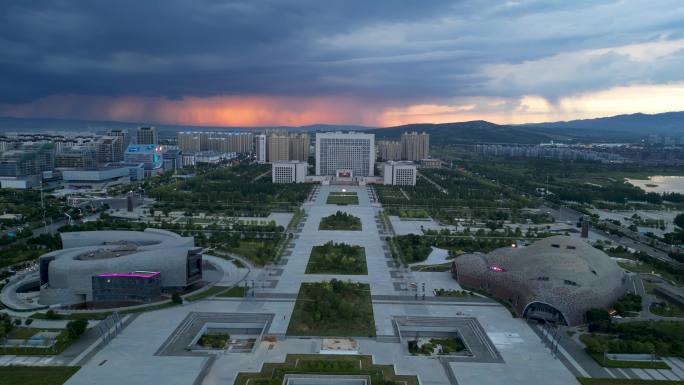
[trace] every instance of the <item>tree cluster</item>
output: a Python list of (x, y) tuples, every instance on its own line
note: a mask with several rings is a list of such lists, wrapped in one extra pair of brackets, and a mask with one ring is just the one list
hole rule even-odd
[(368, 285), (352, 282), (345, 282), (334, 279), (328, 282), (302, 284), (295, 311), (298, 321), (295, 327), (300, 330), (324, 332), (332, 330), (337, 331), (347, 331), (353, 334), (366, 332), (370, 334), (374, 334), (374, 323)]
[(638, 312), (642, 310), (642, 298), (640, 295), (632, 293), (627, 293), (621, 297), (613, 304), (613, 308), (615, 309), (620, 316), (628, 316), (635, 312)]
[(615, 324), (609, 324), (604, 329), (600, 330), (601, 335), (595, 334), (584, 336), (583, 341), (589, 351), (599, 353), (607, 352), (614, 353), (647, 354), (654, 353), (665, 356), (684, 356), (684, 322), (678, 321), (638, 321)]
[(362, 247), (349, 245), (344, 243), (337, 243), (330, 241), (323, 245), (313, 247), (306, 271), (307, 274), (330, 274), (334, 273), (343, 274), (366, 274), (367, 270), (364, 251)]
[(4, 247), (0, 250), (0, 267), (14, 265), (21, 262), (34, 260), (43, 254), (61, 248), (61, 239), (59, 234), (43, 234), (36, 237), (28, 239), (22, 242), (18, 242)]
[(258, 176), (269, 171), (268, 166), (258, 166), (241, 164), (236, 166), (215, 168), (195, 177), (157, 187), (149, 191), (149, 195), (158, 200), (158, 208), (165, 210), (179, 210), (191, 212), (199, 211), (212, 212), (221, 212), (226, 215), (241, 216), (259, 216), (268, 215), (272, 208), (290, 209), (306, 199), (311, 189), (311, 185), (307, 184), (284, 185), (271, 183), (270, 178), (262, 178), (255, 180)]
[(361, 220), (357, 217), (353, 215), (341, 211), (337, 211), (336, 213), (330, 216), (322, 218), (319, 227), (320, 230), (361, 230), (362, 228)]

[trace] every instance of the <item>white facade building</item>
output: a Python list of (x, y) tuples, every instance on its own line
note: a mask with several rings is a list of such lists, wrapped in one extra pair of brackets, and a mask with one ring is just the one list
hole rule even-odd
[(266, 135), (261, 134), (256, 136), (256, 158), (257, 162), (262, 164), (266, 163), (267, 159), (266, 156), (267, 146), (266, 141), (267, 143), (267, 139)]
[(346, 133), (338, 132), (332, 132), (328, 133), (316, 133), (316, 175), (337, 175), (337, 170), (351, 170), (354, 177), (365, 177), (374, 175), (375, 149), (375, 138), (374, 134), (370, 134), (351, 132)]
[(391, 162), (384, 163), (383, 174), (385, 185), (402, 185), (415, 186), (417, 171), (415, 164), (411, 162)]
[(272, 163), (272, 183), (304, 183), (307, 175), (307, 170), (308, 166), (307, 162), (295, 161), (281, 161)]

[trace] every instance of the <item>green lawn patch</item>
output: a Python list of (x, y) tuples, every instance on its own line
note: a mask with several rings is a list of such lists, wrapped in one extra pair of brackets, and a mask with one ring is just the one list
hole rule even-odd
[(451, 265), (452, 265), (451, 261), (446, 263), (433, 265), (415, 265), (411, 267), (412, 272), (413, 271), (430, 272), (446, 272), (451, 270)]
[(661, 316), (666, 317), (684, 317), (684, 308), (677, 304), (669, 301), (665, 299), (660, 296), (656, 295), (658, 297), (659, 301), (651, 304), (650, 309), (651, 313)]
[(684, 357), (684, 347), (681, 343), (684, 339), (684, 322), (665, 320), (655, 321), (637, 321), (609, 324), (598, 323), (594, 325), (596, 332), (602, 333), (583, 334), (580, 338), (586, 347), (587, 351), (603, 354), (602, 352), (628, 354), (648, 354), (655, 353), (660, 356), (669, 356)]
[(240, 260), (221, 253), (219, 252), (215, 252), (216, 256), (232, 263), (238, 268), (244, 268), (245, 264), (241, 261)]
[(228, 290), (217, 294), (217, 297), (245, 297), (247, 290), (247, 288), (243, 286), (235, 286)]
[(418, 385), (417, 376), (397, 375), (392, 365), (381, 365), (373, 364), (371, 356), (312, 355), (288, 354), (284, 363), (265, 363), (259, 373), (239, 373), (234, 383), (236, 385), (271, 385), (282, 384), (286, 374), (312, 374), (335, 375), (364, 375), (370, 378), (370, 385)]
[(670, 369), (669, 365), (662, 361), (637, 361), (619, 360), (615, 360), (604, 358), (602, 353), (587, 351), (588, 354), (600, 365), (605, 367), (614, 368), (630, 368), (653, 369)]
[(370, 289), (368, 284), (341, 281), (334, 279), (329, 282), (307, 283), (302, 283), (299, 292), (288, 328), (287, 335), (334, 336), (375, 336), (375, 327)]
[(212, 286), (212, 287), (199, 293), (191, 295), (185, 297), (185, 300), (190, 301), (194, 301), (206, 298), (212, 296), (216, 295), (226, 290), (227, 288), (223, 286)]
[(629, 262), (618, 262), (619, 266), (627, 270), (638, 273), (644, 273), (649, 274), (654, 273), (671, 282), (675, 282), (679, 285), (684, 285), (684, 269), (656, 259), (645, 253), (638, 252), (633, 254), (622, 250), (615, 250), (619, 248), (608, 250), (607, 253), (611, 256), (633, 260)]
[[(73, 343), (78, 340), (83, 333), (87, 330), (87, 323), (84, 321), (70, 321), (66, 329), (50, 330), (60, 332), (56, 337), (54, 345), (50, 347), (24, 347), (20, 346), (4, 347), (0, 348), (0, 354), (19, 355), (28, 355), (45, 356), (56, 355), (62, 352)], [(27, 340), (40, 331), (50, 329), (29, 328), (15, 327), (10, 330), (7, 337), (11, 339)], [(0, 376), (0, 384), (4, 384), (2, 382)]]
[(321, 246), (313, 246), (305, 273), (308, 274), (331, 274), (364, 275), (368, 274), (365, 252), (364, 248), (359, 246), (353, 246), (343, 243), (335, 243), (331, 241)]
[(74, 366), (6, 366), (0, 368), (0, 384), (5, 385), (59, 385), (63, 384), (74, 374), (81, 368)]
[(299, 209), (296, 209), (293, 215), (293, 216), (288, 224), (287, 229), (294, 229), (298, 226), (302, 219), (305, 214), (305, 210), (301, 208), (297, 208)]
[(47, 319), (70, 320), (76, 320), (80, 319), (93, 320), (101, 320), (112, 314), (112, 312), (92, 312), (76, 313), (62, 314), (58, 313), (54, 313), (55, 315), (51, 317), (45, 313), (37, 312), (30, 316), (31, 318), (38, 319)]
[(406, 264), (408, 264), (425, 261), (431, 252), (432, 251), (431, 242), (426, 238), (419, 235), (411, 234), (392, 237), (396, 247), (399, 258)]
[[(102, 320), (114, 313), (111, 311), (104, 311), (102, 312), (90, 312), (70, 313), (66, 314), (56, 313), (51, 317), (46, 313), (37, 312), (31, 315), (30, 318), (41, 319), (77, 320), (81, 319), (90, 320)], [(128, 309), (118, 312), (121, 314), (131, 314), (164, 309), (179, 305), (170, 301), (153, 305)]]
[(654, 342), (642, 342), (627, 338), (623, 339), (619, 339), (611, 335), (587, 334), (582, 334), (579, 339), (586, 345), (585, 351), (600, 365), (605, 367), (620, 368), (666, 369), (671, 368), (664, 361), (641, 361), (615, 360), (604, 357), (604, 352), (609, 353), (636, 354), (650, 354), (654, 348)]
[(399, 210), (399, 217), (405, 219), (422, 219), (429, 218), (429, 215), (427, 211), (423, 210)]
[(338, 211), (336, 213), (330, 216), (322, 218), (319, 226), (319, 230), (332, 230), (355, 231), (362, 231), (362, 226), (360, 218), (344, 212)]
[(120, 311), (121, 314), (131, 314), (144, 312), (151, 311), (160, 310), (179, 305), (171, 301), (168, 302), (166, 302), (154, 305), (136, 308)]
[(6, 337), (9, 339), (27, 339), (44, 329), (33, 328), (25, 327), (16, 327), (8, 333)]
[(197, 343), (199, 345), (206, 348), (219, 349), (223, 349), (230, 338), (230, 335), (227, 333), (218, 333), (216, 334), (205, 334), (201, 336)]
[[(275, 260), (277, 256), (277, 249), (281, 239), (265, 239), (261, 240), (251, 239), (238, 240), (236, 245), (227, 244), (220, 248), (245, 258), (257, 266), (262, 266)], [(240, 261), (234, 260), (233, 261), (237, 265)]]
[(358, 196), (356, 192), (330, 192), (326, 200), (326, 204), (347, 205), (358, 205), (359, 201), (358, 200)]

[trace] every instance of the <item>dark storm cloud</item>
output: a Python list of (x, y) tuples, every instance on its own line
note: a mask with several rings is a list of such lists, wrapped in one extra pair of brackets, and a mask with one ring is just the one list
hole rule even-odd
[(0, 103), (25, 102), (56, 94), (164, 96), (173, 99), (190, 96), (239, 95), (275, 95), (298, 96), (337, 95), (368, 98), (413, 100), (442, 100), (462, 96), (514, 97), (526, 94), (538, 94), (549, 98), (635, 82), (665, 82), (681, 80), (681, 48), (673, 47), (662, 60), (649, 60), (621, 52), (591, 53), (595, 50), (634, 44), (675, 41), (684, 38), (684, 8), (680, 1), (558, 2), (541, 1), (323, 1), (319, 0), (225, 1), (22, 1), (0, 3)]

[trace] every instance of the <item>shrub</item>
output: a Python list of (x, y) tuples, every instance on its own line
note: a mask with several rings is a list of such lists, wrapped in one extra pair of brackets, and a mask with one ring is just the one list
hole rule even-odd
[(52, 320), (59, 319), (61, 318), (59, 314), (58, 314), (53, 310), (51, 309), (46, 312), (46, 318)]
[(179, 293), (175, 292), (172, 295), (172, 302), (175, 304), (182, 304), (183, 302), (183, 300)]
[(618, 299), (613, 306), (619, 315), (623, 316), (627, 316), (633, 312), (638, 312), (642, 310), (642, 299), (640, 295), (635, 294), (631, 293), (628, 293)]
[(89, 322), (85, 319), (79, 319), (75, 320), (69, 322), (66, 328), (69, 339), (73, 341), (79, 338), (86, 330)]
[(588, 323), (595, 323), (597, 322), (609, 320), (610, 316), (607, 310), (598, 308), (592, 308), (586, 312), (586, 319)]

